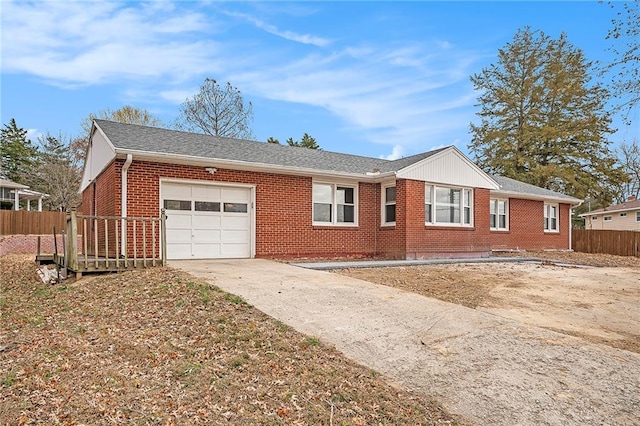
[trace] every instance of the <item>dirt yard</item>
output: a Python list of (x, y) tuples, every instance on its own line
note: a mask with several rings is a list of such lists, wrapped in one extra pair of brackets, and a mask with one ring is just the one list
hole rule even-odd
[[(526, 257), (544, 258), (543, 261), (527, 263), (484, 263), (341, 270), (340, 273), (379, 284), (388, 285), (442, 300), (481, 310), (503, 317), (582, 338), (588, 341), (640, 353), (640, 261), (634, 258), (576, 253), (540, 253), (526, 253)], [(592, 265), (615, 265), (602, 267)]]

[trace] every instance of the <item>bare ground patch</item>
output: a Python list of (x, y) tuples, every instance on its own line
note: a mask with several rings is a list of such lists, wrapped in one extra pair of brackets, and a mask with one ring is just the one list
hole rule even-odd
[(377, 373), (346, 359), (337, 351), (313, 337), (303, 335), (251, 307), (242, 300), (188, 274), (168, 268), (158, 268), (87, 278), (71, 284), (45, 285), (38, 280), (32, 258), (21, 256), (0, 257), (1, 308), (0, 353), (0, 424), (285, 424), (289, 425), (317, 424), (354, 425), (377, 424), (458, 424), (462, 421), (428, 398), (401, 390)]
[[(522, 256), (546, 259), (535, 264), (508, 263), (462, 264), (360, 269), (348, 269), (337, 271), (343, 274), (473, 308), (585, 339), (592, 342), (640, 353), (640, 307), (637, 302), (640, 298), (640, 260), (626, 257), (563, 252), (528, 252)], [(557, 262), (583, 265), (606, 266), (589, 268), (558, 266)]]

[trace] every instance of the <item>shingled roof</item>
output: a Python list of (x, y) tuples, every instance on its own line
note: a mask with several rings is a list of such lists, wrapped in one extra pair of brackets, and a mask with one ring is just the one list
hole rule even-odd
[(289, 167), (293, 166), (313, 170), (364, 174), (378, 171), (383, 173), (397, 171), (443, 150), (444, 148), (396, 160), (388, 160), (298, 147), (222, 137), (151, 127), (121, 123), (104, 120), (95, 120), (96, 124), (105, 134), (116, 149), (116, 152), (130, 151), (200, 158), (214, 160), (228, 160), (277, 166)]
[(500, 189), (498, 191), (502, 192), (520, 194), (524, 194), (546, 198), (564, 199), (571, 203), (577, 203), (582, 201), (582, 200), (557, 192), (519, 181), (514, 179), (498, 175), (492, 175), (493, 179), (500, 185)]

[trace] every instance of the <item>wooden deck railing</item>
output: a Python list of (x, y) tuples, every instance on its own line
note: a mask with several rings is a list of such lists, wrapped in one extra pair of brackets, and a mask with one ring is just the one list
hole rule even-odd
[[(133, 217), (93, 216), (79, 215), (75, 212), (71, 212), (67, 217), (67, 233), (64, 266), (72, 271), (80, 274), (87, 271), (108, 271), (151, 266), (166, 265), (166, 215), (163, 209), (160, 217)], [(77, 236), (82, 235), (79, 244)]]

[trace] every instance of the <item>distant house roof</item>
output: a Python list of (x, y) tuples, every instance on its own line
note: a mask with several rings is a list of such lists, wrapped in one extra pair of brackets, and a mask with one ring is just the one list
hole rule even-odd
[(579, 216), (583, 217), (593, 215), (603, 214), (613, 212), (617, 212), (635, 210), (640, 210), (640, 199), (633, 200), (628, 200), (622, 203), (611, 205), (607, 207), (599, 209), (584, 213)]
[(13, 189), (28, 189), (29, 187), (25, 185), (20, 184), (7, 179), (1, 178), (0, 179), (0, 187), (8, 188)]
[(496, 175), (492, 175), (493, 179), (500, 185), (500, 189), (496, 192), (511, 194), (526, 194), (531, 196), (549, 199), (555, 199), (559, 201), (564, 201), (571, 204), (578, 204), (583, 200), (557, 192), (519, 181), (517, 180), (502, 176)]

